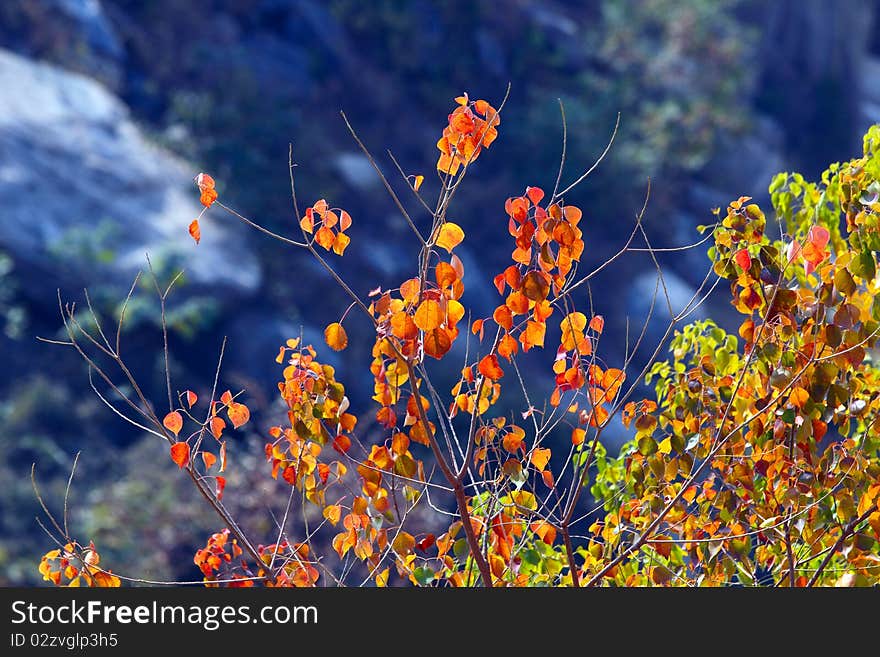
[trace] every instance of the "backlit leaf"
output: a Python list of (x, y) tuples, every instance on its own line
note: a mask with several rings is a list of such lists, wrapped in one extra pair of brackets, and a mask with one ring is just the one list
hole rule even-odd
[(443, 321), (444, 317), (439, 303), (431, 299), (425, 299), (419, 306), (415, 314), (413, 319), (417, 327), (424, 331), (431, 331), (439, 327)]
[(337, 322), (327, 326), (324, 332), (324, 339), (328, 346), (335, 351), (340, 351), (346, 348), (348, 344), (348, 339), (347, 334), (343, 326)]
[(163, 418), (163, 426), (177, 436), (183, 425), (183, 419), (181, 414), (177, 411), (171, 411)]
[(170, 451), (171, 457), (175, 464), (177, 464), (179, 468), (183, 468), (188, 464), (190, 456), (190, 447), (188, 443), (184, 441), (180, 441), (171, 446)]
[(493, 353), (482, 358), (478, 366), (479, 372), (485, 377), (494, 381), (504, 377), (504, 372), (500, 366), (497, 358)]
[(465, 235), (461, 227), (454, 223), (450, 222), (445, 222), (440, 230), (435, 244), (451, 253), (454, 248), (463, 241)]

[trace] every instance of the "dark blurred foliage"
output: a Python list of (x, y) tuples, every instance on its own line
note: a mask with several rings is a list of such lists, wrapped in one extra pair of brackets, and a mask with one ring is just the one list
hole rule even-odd
[[(619, 112), (621, 126), (610, 155), (590, 178), (566, 198), (585, 210), (586, 270), (604, 261), (629, 233), (651, 177), (652, 190), (646, 224), (658, 247), (693, 241), (697, 224), (711, 222), (711, 207), (742, 195), (765, 195), (769, 179), (754, 179), (762, 160), (817, 171), (819, 163), (844, 156), (863, 129), (856, 61), (880, 46), (869, 38), (873, 2), (760, 2), (752, 0), (600, 0), (579, 3), (526, 0), (459, 2), (380, 0), (203, 0), (199, 2), (120, 0), (8, 0), (0, 4), (0, 46), (98, 79), (121, 98), (150, 138), (215, 176), (222, 199), (277, 232), (289, 233), (295, 222), (288, 186), (287, 145), (293, 142), (300, 203), (305, 206), (323, 197), (354, 216), (353, 242), (339, 268), (361, 294), (378, 285), (396, 287), (412, 268), (415, 245), (337, 113), (342, 109), (389, 178), (397, 175), (385, 150), (391, 149), (407, 173), (426, 174), (425, 190), (430, 196), (437, 140), (455, 96), (464, 91), (497, 103), (510, 88), (498, 140), (474, 167), (454, 207), (467, 233), (468, 303), (487, 314), (496, 300), (489, 281), (508, 261), (503, 201), (531, 184), (553, 189), (562, 147), (561, 99), (568, 131), (563, 187), (591, 165), (606, 146)], [(80, 361), (32, 341), (32, 335), (56, 333), (55, 299), (17, 295), (14, 257), (0, 259), (0, 324), (4, 351), (17, 352), (18, 373), (0, 384), (0, 476), (7, 485), (0, 501), (0, 583), (35, 582), (38, 557), (52, 546), (32, 520), (37, 510), (28, 477), (34, 460), (48, 500), (61, 501), (73, 454), (84, 450), (72, 500), (77, 533), (108, 545), (106, 558), (118, 572), (156, 578), (192, 578), (191, 551), (215, 526), (170, 467), (162, 446), (132, 434), (90, 395)], [(230, 335), (230, 380), (247, 388), (257, 413), (251, 435), (237, 445), (239, 479), (230, 479), (229, 495), (256, 533), (272, 540), (266, 507), (284, 505), (283, 488), (267, 478), (261, 455), (264, 431), (273, 414), (276, 338), (268, 325), (303, 326), (312, 342), (347, 303), (302, 253), (293, 253), (257, 234), (247, 234), (240, 249), (257, 253), (264, 273), (260, 294), (232, 314), (218, 311), (209, 299), (191, 300), (172, 337), (175, 371), (184, 381), (209, 380), (220, 336)], [(599, 282), (594, 298), (612, 335), (622, 333), (625, 314), (645, 310), (633, 281), (653, 268), (649, 259), (632, 257)], [(150, 386), (161, 393), (155, 323), (143, 321), (132, 334), (133, 352)], [(369, 344), (352, 318), (353, 345), (345, 355), (350, 388), (369, 397)], [(685, 289), (702, 279), (702, 252), (663, 261)], [(70, 7), (101, 9), (98, 20)], [(724, 321), (723, 301), (711, 310)], [(145, 318), (156, 304), (146, 304), (138, 317)], [(104, 307), (112, 312), (115, 302), (108, 293)]]

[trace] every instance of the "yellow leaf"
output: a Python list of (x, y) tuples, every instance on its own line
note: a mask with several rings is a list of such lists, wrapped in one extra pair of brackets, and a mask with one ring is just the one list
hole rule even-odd
[(424, 331), (430, 331), (439, 327), (444, 318), (440, 305), (437, 301), (429, 299), (422, 302), (419, 306), (414, 316), (414, 321), (418, 328)]
[(341, 507), (338, 505), (331, 505), (324, 508), (323, 515), (324, 517), (335, 526), (340, 519), (341, 515)]
[(532, 464), (537, 470), (542, 471), (546, 468), (551, 456), (551, 449), (547, 448), (535, 448), (532, 452), (530, 458)]
[(416, 175), (414, 179), (413, 188), (416, 192), (417, 191), (419, 190), (424, 180), (424, 176), (422, 175)]
[(658, 447), (658, 451), (663, 454), (670, 454), (672, 449), (670, 437), (666, 437), (659, 443)]
[(335, 351), (340, 351), (346, 348), (348, 343), (348, 338), (344, 328), (340, 323), (333, 323), (328, 325), (324, 332), (324, 337), (327, 344)]
[(454, 248), (463, 241), (465, 234), (461, 227), (454, 223), (450, 222), (445, 222), (440, 230), (435, 244), (451, 253)]

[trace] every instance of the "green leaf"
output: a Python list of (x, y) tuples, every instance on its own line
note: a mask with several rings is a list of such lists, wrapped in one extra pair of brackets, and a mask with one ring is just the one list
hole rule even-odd
[(431, 583), (435, 577), (434, 571), (426, 567), (418, 567), (413, 572), (413, 576), (420, 585), (425, 586)]
[(657, 443), (651, 436), (645, 435), (638, 439), (638, 449), (641, 454), (645, 456), (648, 456), (655, 453), (658, 449)]

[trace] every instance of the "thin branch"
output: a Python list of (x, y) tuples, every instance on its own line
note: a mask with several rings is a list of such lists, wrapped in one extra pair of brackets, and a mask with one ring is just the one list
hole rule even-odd
[(588, 169), (577, 179), (562, 191), (554, 194), (551, 200), (551, 204), (557, 199), (562, 197), (586, 179), (599, 165), (604, 159), (610, 150), (617, 134), (620, 123), (621, 114), (618, 112), (614, 128), (608, 143), (602, 153), (592, 166)]

